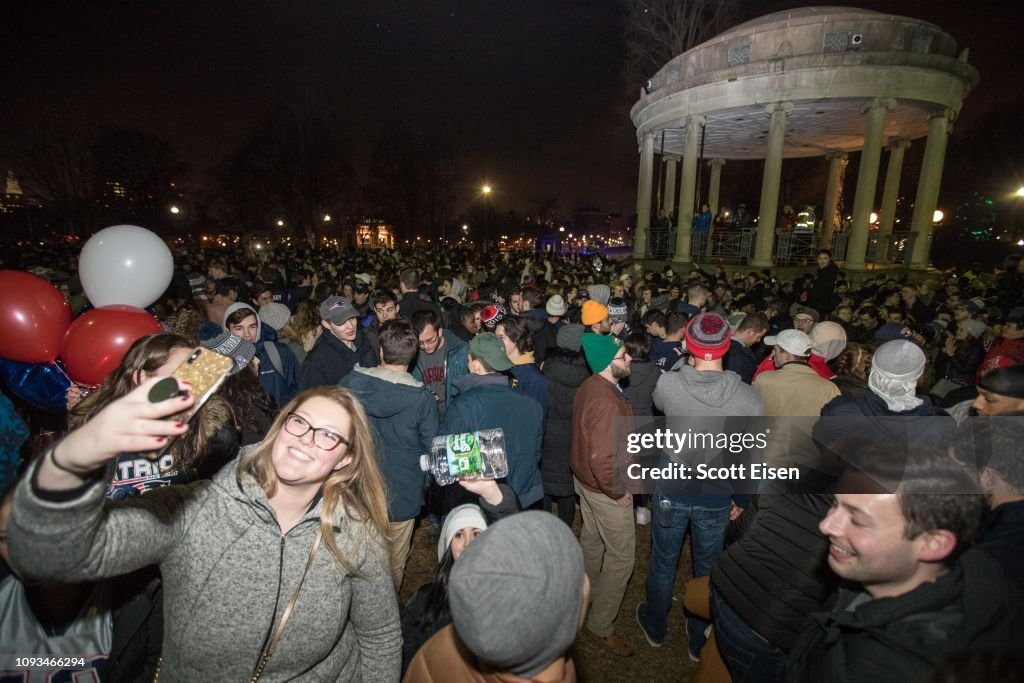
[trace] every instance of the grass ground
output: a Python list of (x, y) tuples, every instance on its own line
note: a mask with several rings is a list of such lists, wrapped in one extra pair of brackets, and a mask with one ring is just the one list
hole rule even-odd
[[(636, 653), (630, 658), (620, 658), (604, 649), (583, 632), (578, 636), (573, 653), (580, 683), (618, 683), (624, 681), (651, 683), (689, 681), (696, 666), (687, 657), (685, 632), (682, 615), (683, 586), (691, 574), (691, 557), (688, 543), (682, 555), (677, 576), (675, 594), (678, 608), (669, 614), (669, 630), (665, 644), (660, 648), (653, 648), (648, 645), (634, 618), (634, 611), (637, 605), (644, 600), (644, 585), (650, 559), (650, 526), (637, 526), (637, 558), (635, 568), (616, 622), (616, 631), (633, 644)], [(403, 604), (419, 586), (430, 581), (437, 564), (436, 544), (429, 540), (429, 523), (421, 518), (415, 531), (412, 550), (401, 592)], [(581, 521), (578, 511), (573, 529), (578, 537)]]

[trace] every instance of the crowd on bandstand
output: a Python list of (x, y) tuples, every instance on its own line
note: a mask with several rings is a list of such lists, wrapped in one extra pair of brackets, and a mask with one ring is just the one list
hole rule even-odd
[[(34, 656), (83, 656), (78, 666), (0, 660), (0, 681), (40, 681), (76, 667), (103, 681), (575, 681), (572, 645), (580, 635), (621, 658), (683, 639), (701, 681), (1017, 681), (1024, 642), (1024, 400), (1024, 260), (1017, 254), (990, 272), (979, 265), (929, 273), (847, 273), (822, 249), (813, 271), (784, 282), (770, 272), (694, 264), (688, 271), (590, 255), (477, 250), (345, 251), (284, 245), (258, 253), (179, 246), (169, 289), (150, 309), (163, 331), (139, 337), (100, 386), (70, 385), (61, 411), (44, 414), (7, 386), (1, 400), (0, 456), (10, 476), (0, 484), (0, 650)], [(619, 428), (658, 418), (727, 425), (734, 419), (805, 420), (778, 457), (801, 468), (801, 483), (764, 483), (754, 492), (623, 485)], [(492, 429), (502, 429), (508, 476), (439, 486), (419, 465), (437, 436)], [(75, 313), (88, 309), (72, 248), (48, 245), (5, 255), (4, 269), (29, 271), (57, 285)], [(199, 347), (230, 357), (231, 374), (189, 420), (196, 398), (189, 383), (169, 377)], [(426, 526), (438, 546), (435, 575), (399, 604), (416, 525)], [(650, 563), (645, 577), (634, 577), (637, 525), (651, 525)], [(677, 603), (677, 565), (689, 534), (694, 568)], [(644, 602), (622, 605), (630, 579), (644, 580)], [(697, 455), (665, 451), (642, 456), (661, 465)], [(624, 636), (628, 620), (643, 641)]]

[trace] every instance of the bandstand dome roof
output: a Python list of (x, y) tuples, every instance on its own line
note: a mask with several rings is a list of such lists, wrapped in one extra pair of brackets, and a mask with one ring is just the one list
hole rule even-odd
[(949, 110), (954, 116), (978, 80), (978, 73), (966, 60), (966, 52), (958, 54), (955, 39), (935, 25), (921, 20), (848, 7), (827, 6), (802, 8), (770, 14), (735, 27), (670, 60), (646, 84), (630, 113), (639, 139), (649, 133), (655, 134), (655, 150), (665, 154), (682, 154), (687, 116), (704, 115), (703, 154), (704, 158), (759, 159), (766, 157), (768, 121), (765, 105), (788, 101), (793, 107), (786, 123), (784, 157), (820, 156), (832, 151), (860, 151), (865, 127), (864, 107), (875, 98), (893, 101), (885, 123), (886, 139), (915, 139), (927, 135), (929, 115)]

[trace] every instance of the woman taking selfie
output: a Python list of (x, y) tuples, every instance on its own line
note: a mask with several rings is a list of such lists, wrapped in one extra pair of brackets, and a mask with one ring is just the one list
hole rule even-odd
[(386, 500), (365, 415), (348, 391), (331, 386), (304, 391), (280, 411), (265, 439), (239, 461), (222, 469), (212, 480), (162, 488), (131, 500), (104, 502), (102, 472), (107, 461), (126, 451), (152, 451), (187, 431), (188, 425), (162, 419), (192, 405), (194, 398), (177, 396), (153, 404), (147, 397), (158, 379), (151, 379), (101, 411), (35, 462), (17, 491), (8, 531), (12, 562), (25, 576), (75, 583), (119, 575), (152, 564), (159, 564), (165, 584), (165, 634), (159, 681), (264, 680), (397, 681), (402, 650), (399, 618), (385, 538), (388, 527)]

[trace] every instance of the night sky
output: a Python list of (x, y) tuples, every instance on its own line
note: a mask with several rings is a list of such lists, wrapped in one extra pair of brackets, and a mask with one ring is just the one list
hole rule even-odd
[[(30, 2), (6, 3), (0, 27), (0, 167), (9, 165), (8, 151), (22, 129), (43, 111), (53, 110), (85, 122), (107, 122), (149, 131), (172, 143), (192, 169), (192, 183), (244, 141), (253, 124), (283, 102), (310, 95), (329, 112), (356, 168), (366, 165), (375, 142), (399, 125), (407, 126), (447, 148), (458, 162), (457, 189), (462, 205), (487, 176), (496, 189), (495, 205), (529, 211), (541, 197), (554, 197), (567, 212), (583, 203), (629, 214), (635, 210), (636, 143), (628, 112), (637, 90), (622, 83), (622, 20), (617, 0), (338, 0), (315, 2)], [(1021, 2), (995, 0), (863, 0), (856, 5), (929, 20), (951, 33), (981, 73), (981, 84), (967, 100), (960, 125), (966, 126), (994, 107), (1021, 106), (1022, 95), (1017, 83)], [(777, 0), (758, 3), (769, 10), (811, 4)]]

